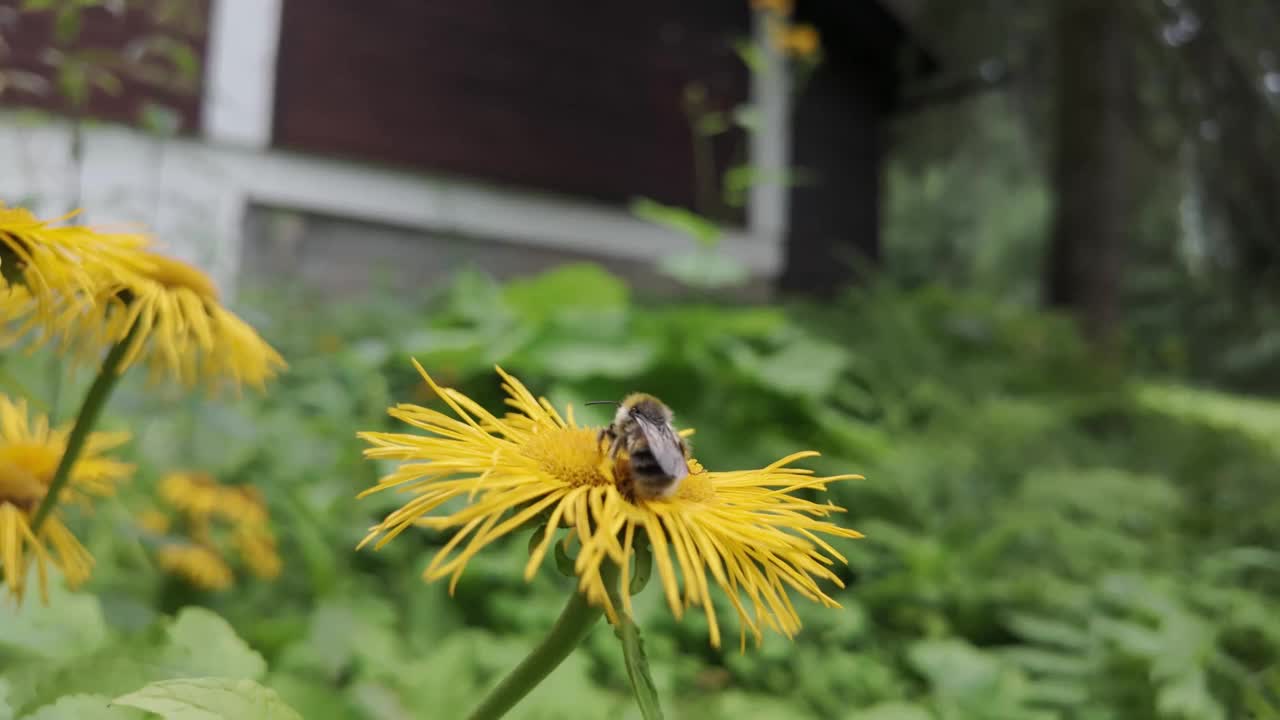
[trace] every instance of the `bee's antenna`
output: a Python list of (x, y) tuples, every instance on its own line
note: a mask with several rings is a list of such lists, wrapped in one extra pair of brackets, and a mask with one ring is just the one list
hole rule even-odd
[(620, 402), (611, 400), (602, 400), (600, 401), (593, 401), (585, 402), (584, 405), (610, 404), (612, 404), (616, 406), (620, 406), (622, 404)]

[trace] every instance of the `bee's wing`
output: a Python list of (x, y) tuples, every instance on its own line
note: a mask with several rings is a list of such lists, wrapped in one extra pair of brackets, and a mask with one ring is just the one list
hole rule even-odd
[(656, 423), (638, 414), (634, 417), (648, 444), (649, 448), (662, 471), (672, 478), (678, 480), (688, 475), (688, 467), (678, 438), (670, 424), (664, 423)]

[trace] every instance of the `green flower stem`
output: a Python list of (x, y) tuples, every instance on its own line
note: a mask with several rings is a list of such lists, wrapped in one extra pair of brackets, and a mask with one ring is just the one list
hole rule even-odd
[[(468, 716), (468, 720), (494, 720), (500, 718), (520, 701), (549, 675), (582, 641), (603, 614), (602, 608), (590, 606), (584, 594), (575, 590), (549, 633), (536, 648), (493, 689), (475, 710)], [(612, 562), (603, 562), (601, 568), (602, 578), (607, 588), (618, 583), (618, 569)]]
[(622, 647), (624, 663), (630, 685), (644, 720), (663, 720), (664, 716), (656, 688), (650, 671), (639, 628), (631, 617), (624, 611), (622, 592), (638, 593), (647, 582), (649, 570), (648, 561), (652, 557), (646, 552), (639, 552), (640, 548), (648, 549), (647, 542), (637, 545), (637, 573), (631, 588), (621, 588), (618, 583), (606, 585), (611, 602), (618, 616), (614, 631)]
[(85, 397), (68, 438), (66, 447), (57, 467), (47, 492), (32, 517), (31, 530), (35, 534), (56, 505), (58, 495), (70, 479), (71, 471), (121, 374), (120, 365), (131, 343), (138, 326), (136, 321), (123, 338), (110, 349)]

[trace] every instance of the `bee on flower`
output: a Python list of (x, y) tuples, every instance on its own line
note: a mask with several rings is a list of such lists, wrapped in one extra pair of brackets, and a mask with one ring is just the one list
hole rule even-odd
[[(842, 586), (829, 564), (845, 559), (822, 537), (857, 538), (862, 535), (826, 519), (841, 508), (796, 497), (800, 490), (824, 490), (828, 484), (859, 476), (818, 477), (791, 463), (817, 453), (798, 452), (758, 470), (719, 472), (706, 470), (695, 458), (683, 458), (684, 442), (667, 436), (670, 417), (646, 397), (624, 401), (614, 425), (604, 431), (576, 424), (570, 407), (563, 416), (546, 399), (534, 397), (520, 381), (498, 368), (512, 411), (498, 417), (458, 391), (440, 387), (415, 360), (417, 371), (452, 413), (406, 404), (389, 409), (389, 415), (426, 434), (362, 432), (368, 458), (404, 462), (363, 494), (392, 491), (408, 494), (405, 504), (371, 528), (363, 543), (381, 547), (413, 526), (454, 533), (424, 571), (427, 581), (448, 578), (452, 592), (472, 559), (487, 546), (525, 526), (545, 519), (523, 572), (526, 580), (533, 579), (562, 526), (577, 549), (574, 567), (581, 593), (615, 620), (618, 610), (631, 614), (630, 593), (621, 593), (622, 608), (614, 608), (609, 577), (628, 588), (633, 558), (641, 541), (651, 544), (654, 564), (668, 607), (677, 618), (696, 605), (707, 615), (711, 645), (720, 646), (722, 632), (712, 596), (713, 585), (728, 599), (737, 617), (743, 646), (749, 634), (760, 644), (765, 629), (793, 637), (801, 625), (789, 594), (794, 593), (826, 607), (839, 607), (819, 583)], [(658, 442), (664, 444), (664, 461), (635, 459)], [(636, 407), (654, 414), (628, 424)], [(642, 484), (662, 490), (636, 492), (638, 473)], [(636, 426), (654, 425), (652, 439)]]

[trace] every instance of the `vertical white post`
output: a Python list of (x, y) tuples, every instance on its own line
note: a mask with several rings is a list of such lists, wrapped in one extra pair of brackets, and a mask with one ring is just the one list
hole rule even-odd
[(211, 11), (203, 104), (204, 135), (210, 142), (238, 145), (252, 149), (266, 149), (271, 141), (274, 100), (275, 69), (281, 20), (282, 0), (213, 0)]
[(789, 187), (785, 181), (789, 171), (790, 151), (790, 79), (786, 60), (771, 44), (766, 18), (763, 13), (752, 13), (754, 42), (761, 61), (760, 69), (752, 74), (751, 96), (759, 121), (759, 126), (751, 135), (750, 158), (761, 180), (751, 187), (748, 215), (751, 235), (765, 242), (781, 245), (785, 240), (787, 225)]

